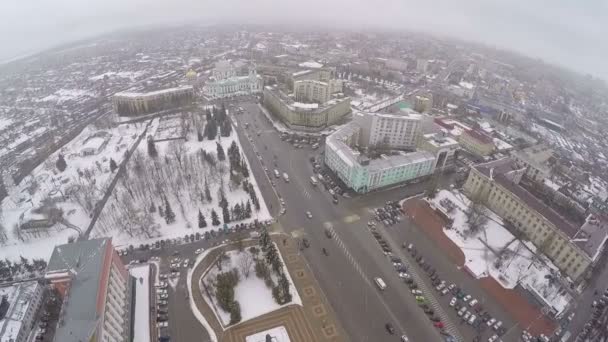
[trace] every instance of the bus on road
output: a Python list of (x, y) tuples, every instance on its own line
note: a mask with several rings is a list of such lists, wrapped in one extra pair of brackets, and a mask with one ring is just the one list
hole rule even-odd
[(387, 286), (386, 285), (382, 278), (378, 277), (377, 277), (373, 279), (375, 280), (374, 281), (377, 286), (380, 290), (382, 290), (386, 289)]

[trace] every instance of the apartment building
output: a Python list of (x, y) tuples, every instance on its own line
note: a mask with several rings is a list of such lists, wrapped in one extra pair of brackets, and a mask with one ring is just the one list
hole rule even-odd
[(531, 179), (541, 182), (550, 176), (551, 168), (549, 165), (551, 160), (553, 159), (553, 150), (543, 145), (535, 145), (537, 146), (532, 146), (525, 149), (513, 152), (512, 157), (518, 165), (526, 169), (526, 175)]
[(294, 92), (295, 100), (299, 102), (311, 102), (323, 104), (331, 100), (332, 94), (337, 93), (342, 91), (342, 81), (340, 80), (332, 79), (326, 82), (311, 80), (304, 80), (296, 81), (294, 85)]
[(26, 342), (34, 326), (34, 321), (37, 313), (43, 302), (44, 287), (37, 281), (27, 281), (14, 283), (6, 286), (0, 286), (0, 341), (19, 342)]
[(443, 171), (452, 169), (455, 167), (456, 153), (459, 148), (459, 143), (442, 132), (443, 133), (431, 133), (422, 135), (419, 144), (419, 148), (432, 153), (435, 157), (434, 169)]
[(470, 129), (471, 130), (466, 130), (459, 136), (458, 140), (462, 148), (475, 155), (484, 157), (490, 155), (494, 152), (495, 146), (492, 138), (483, 133), (478, 130)]
[(468, 196), (479, 200), (489, 208), (512, 225), (524, 238), (532, 242), (537, 248), (539, 252), (544, 254), (567, 276), (574, 281), (579, 281), (583, 279), (585, 274), (599, 258), (600, 252), (604, 247), (608, 230), (596, 229), (588, 222), (579, 227), (569, 221), (518, 184), (526, 170), (509, 158), (505, 158), (500, 160), (478, 165), (471, 169), (467, 180), (464, 186), (464, 191)]
[(56, 330), (55, 341), (89, 341), (112, 342), (126, 342), (130, 340), (131, 305), (130, 276), (112, 245), (110, 237), (98, 239), (85, 240), (63, 245), (56, 246), (49, 261), (45, 277), (49, 282), (63, 297), (63, 304)]
[(414, 110), (419, 113), (427, 113), (431, 111), (432, 107), (432, 98), (423, 96), (416, 96), (415, 99), (414, 106)]
[(350, 97), (336, 97), (322, 104), (316, 103), (305, 103), (296, 101), (290, 96), (276, 86), (266, 86), (263, 95), (263, 104), (265, 108), (291, 128), (308, 131), (316, 131), (321, 130), (340, 121), (351, 112), (350, 101)]

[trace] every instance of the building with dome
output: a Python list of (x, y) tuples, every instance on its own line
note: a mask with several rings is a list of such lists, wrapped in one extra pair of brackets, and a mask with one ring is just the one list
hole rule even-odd
[(262, 77), (258, 75), (254, 66), (250, 66), (247, 75), (238, 75), (234, 64), (228, 60), (222, 60), (217, 62), (210, 78), (203, 88), (203, 95), (209, 99), (217, 99), (243, 95), (249, 95), (259, 93), (263, 90), (263, 81)]

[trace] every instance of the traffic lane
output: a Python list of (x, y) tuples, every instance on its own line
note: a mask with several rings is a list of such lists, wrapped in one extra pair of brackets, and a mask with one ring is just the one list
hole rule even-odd
[[(432, 252), (438, 250), (434, 242), (425, 235), (418, 232), (406, 218), (401, 223), (388, 227), (382, 227), (386, 235), (398, 245), (412, 243), (422, 256), (426, 262), (430, 264), (436, 270), (439, 275), (441, 280), (445, 280), (448, 285), (452, 283), (461, 288), (468, 294), (477, 299), (482, 305), (485, 311), (489, 312), (496, 320), (501, 320), (508, 332), (508, 336), (515, 338), (521, 335), (521, 328), (513, 326), (515, 323), (499, 304), (494, 301), (481, 287), (477, 281), (466, 274), (454, 265), (452, 261), (444, 254), (440, 252)], [(461, 320), (453, 309), (449, 306), (449, 302), (454, 295), (448, 294), (444, 296), (437, 296), (438, 301), (452, 319), (456, 322)], [(404, 253), (408, 260), (413, 263), (418, 271), (423, 277), (424, 281), (430, 286), (431, 282), (425, 271), (421, 269), (409, 253)], [(487, 329), (483, 333), (489, 337), (494, 334)]]
[[(402, 325), (410, 339), (414, 341), (430, 341), (439, 340), (441, 337), (437, 330), (419, 307), (406, 284), (399, 278), (393, 266), (363, 225), (363, 220), (357, 223), (346, 223), (336, 220), (333, 224), (336, 233), (356, 262), (364, 277), (373, 283), (373, 278), (380, 277), (384, 279), (388, 287), (383, 293), (383, 301), (387, 310), (397, 322), (392, 322), (394, 326), (398, 323)], [(335, 241), (332, 241), (335, 251), (341, 252)]]
[[(371, 285), (357, 272), (353, 272), (353, 267), (344, 253), (331, 247), (334, 242), (325, 236), (323, 229), (307, 229), (305, 237), (311, 242), (311, 247), (303, 250), (303, 254), (311, 267), (320, 285), (338, 317), (349, 317), (341, 322), (350, 336), (350, 341), (387, 341), (387, 333), (384, 325), (390, 321), (394, 326), (398, 326), (399, 322), (395, 322), (391, 319), (384, 299), (378, 295), (378, 290)], [(328, 249), (328, 256), (324, 255), (321, 250), (324, 246)], [(318, 227), (320, 222), (314, 221), (309, 227)]]

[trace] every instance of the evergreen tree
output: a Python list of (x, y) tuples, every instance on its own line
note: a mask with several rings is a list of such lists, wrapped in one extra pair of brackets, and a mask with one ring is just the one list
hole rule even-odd
[(202, 142), (204, 138), (200, 130), (201, 129), (197, 130), (197, 140), (200, 142)]
[(211, 215), (212, 221), (212, 225), (214, 226), (218, 226), (220, 223), (217, 213), (216, 214), (215, 210), (212, 210)]
[(111, 158), (109, 164), (111, 173), (112, 172), (114, 172), (117, 168), (118, 167), (115, 161)]
[(223, 208), (222, 206), (223, 220), (223, 221), (225, 224), (230, 223), (230, 213), (228, 207), (229, 206), (224, 206)]
[(56, 166), (59, 171), (62, 172), (66, 169), (67, 165), (63, 155), (61, 154), (59, 154), (56, 162)]
[(250, 218), (252, 214), (251, 202), (248, 200), (245, 207), (245, 218)]
[(249, 177), (249, 171), (246, 163), (245, 158), (242, 158), (240, 166), (243, 177)]
[(233, 216), (234, 220), (242, 220), (243, 218), (243, 211), (241, 205), (237, 203), (234, 207), (234, 214)]
[(266, 248), (265, 255), (265, 259), (268, 264), (273, 265), (276, 259), (277, 261), (278, 257), (278, 253), (274, 243), (269, 243), (267, 247)]
[(216, 142), (217, 153), (217, 157), (219, 161), (224, 161), (226, 158), (224, 150), (222, 146), (219, 142)]
[(198, 217), (198, 227), (201, 228), (205, 228), (207, 225), (205, 218), (199, 208)]
[(152, 213), (156, 212), (156, 207), (154, 203), (155, 202), (152, 202), (149, 209), (149, 212)]
[(213, 119), (209, 121), (208, 120), (206, 127), (205, 126), (207, 138), (209, 140), (215, 140), (217, 136), (217, 123)]
[(207, 108), (205, 111), (206, 121), (208, 122), (212, 120), (211, 112), (212, 111)]
[(148, 136), (147, 141), (147, 147), (148, 155), (153, 158), (156, 158), (158, 155), (158, 153), (156, 149), (154, 139), (153, 141), (152, 136)]
[(159, 216), (164, 218), (164, 211), (163, 209), (160, 205), (158, 206)]
[[(276, 274), (279, 275), (283, 272), (283, 268), (282, 267), (283, 265), (280, 258), (279, 259), (278, 254), (277, 252), (277, 256), (270, 262), (273, 269)], [(271, 245), (274, 246), (274, 245), (275, 244)], [(275, 249), (276, 251), (276, 248)]]
[(261, 250), (265, 252), (267, 250), (269, 245), (271, 244), (271, 240), (268, 232), (267, 229), (263, 229), (260, 236), (260, 244)]
[(209, 202), (213, 201), (212, 200), (212, 199), (209, 187), (206, 179), (205, 181), (205, 186), (204, 190), (205, 194), (205, 199)]
[(172, 209), (168, 200), (165, 197), (165, 220), (167, 224), (172, 224), (174, 221), (175, 223), (175, 214)]
[(278, 285), (282, 290), (283, 294), (283, 303), (287, 303), (292, 301), (292, 296), (290, 292), (290, 284), (284, 272), (283, 272), (279, 278)]
[(230, 312), (230, 325), (235, 324), (241, 321), (242, 317), (241, 316), (241, 312), (240, 305), (238, 301), (233, 301), (231, 305)]
[(225, 120), (221, 122), (220, 130), (221, 136), (225, 137), (229, 137), (231, 133), (232, 127), (231, 128), (231, 123), (229, 119), (225, 119)]

